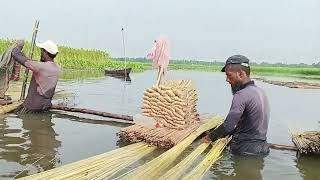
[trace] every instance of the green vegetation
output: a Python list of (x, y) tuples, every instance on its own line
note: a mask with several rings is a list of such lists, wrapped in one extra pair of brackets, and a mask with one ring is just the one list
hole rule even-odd
[[(73, 48), (65, 46), (59, 46), (59, 53), (57, 57), (56, 56), (56, 61), (62, 68), (67, 69), (75, 69), (84, 70), (82, 69), (91, 70), (102, 70), (106, 68), (118, 68), (131, 67), (135, 72), (142, 71), (149, 68), (140, 63), (129, 62), (125, 63), (121, 61), (116, 61), (111, 59), (109, 54), (104, 51), (92, 49), (88, 50), (88, 49), (77, 48)], [(14, 42), (13, 40), (5, 39), (0, 39), (0, 52), (2, 52), (13, 44)], [(35, 48), (33, 59), (40, 59), (40, 48)], [(26, 42), (23, 51), (28, 56), (30, 47), (30, 43)]]
[(94, 78), (98, 78), (105, 77), (104, 74), (104, 72), (100, 70), (62, 70), (62, 71), (59, 78), (61, 80), (80, 80)]
[[(144, 58), (127, 58), (125, 63), (124, 58), (114, 58), (112, 59), (108, 53), (104, 51), (92, 49), (82, 49), (72, 48), (64, 46), (59, 46), (60, 53), (57, 57), (56, 61), (63, 69), (86, 70), (98, 70), (98, 72), (102, 72), (103, 69), (108, 68), (118, 68), (131, 67), (135, 73), (136, 72), (147, 70), (151, 68), (152, 64), (151, 61)], [(281, 63), (271, 64), (265, 62), (258, 64), (253, 62), (251, 65), (252, 73), (255, 75), (268, 75), (291, 76), (295, 76), (306, 77), (316, 79), (320, 79), (320, 62), (311, 65), (303, 64), (292, 64), (290, 65)], [(211, 62), (191, 60), (171, 60), (170, 62), (169, 69), (178, 70), (191, 70), (200, 71), (219, 72), (224, 63), (222, 61), (218, 62), (217, 61)], [(13, 44), (13, 41), (8, 39), (0, 39), (0, 52), (2, 52), (12, 44)], [(40, 59), (40, 52), (39, 48), (36, 48), (35, 55), (33, 59)], [(27, 42), (23, 51), (27, 54), (30, 45)]]
[[(289, 76), (303, 77), (307, 78), (318, 79), (320, 78), (320, 62), (312, 65), (302, 64), (284, 64), (280, 63), (274, 64), (263, 63), (259, 64), (252, 62), (251, 67), (252, 74), (257, 75), (266, 75)], [(201, 61), (189, 60), (171, 60), (169, 66), (170, 69), (177, 70), (193, 70), (200, 71), (215, 72), (219, 72), (225, 63), (216, 61), (212, 62)], [(131, 58), (126, 60), (129, 62), (133, 62), (140, 63), (146, 65), (151, 66), (151, 61), (144, 58)], [(116, 58), (115, 60), (119, 61), (123, 61), (123, 58)]]

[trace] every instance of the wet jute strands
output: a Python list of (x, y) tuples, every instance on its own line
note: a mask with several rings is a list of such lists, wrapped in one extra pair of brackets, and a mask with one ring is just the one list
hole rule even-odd
[(190, 125), (191, 126), (187, 128), (182, 130), (180, 130), (164, 127), (158, 128), (153, 128), (145, 127), (141, 125), (134, 125), (121, 129), (119, 136), (123, 139), (130, 142), (144, 142), (148, 144), (158, 146), (156, 147), (164, 148), (168, 149), (174, 146), (183, 140), (201, 125), (201, 122)]
[(17, 101), (10, 104), (6, 105), (0, 105), (0, 115), (1, 115), (12, 112), (13, 111), (23, 103), (23, 101)]
[(320, 154), (320, 131), (305, 131), (307, 132), (299, 133), (291, 133), (292, 139), (294, 143), (297, 147), (300, 154)]
[[(47, 171), (22, 178), (20, 179), (53, 179), (57, 180), (64, 179), (110, 179), (121, 170), (150, 153), (154, 151), (156, 147), (152, 147), (143, 143), (135, 143), (106, 153), (59, 167)], [(176, 146), (160, 155), (156, 158), (127, 174), (120, 176), (120, 178), (128, 179), (135, 179), (139, 178), (150, 179), (158, 177), (158, 172), (162, 171), (168, 167), (199, 135), (208, 130), (216, 127), (223, 122), (223, 118), (216, 116), (206, 121), (184, 140)], [(198, 151), (203, 151), (206, 145), (202, 145), (203, 147)]]
[(203, 175), (221, 156), (222, 151), (223, 151), (230, 139), (226, 138), (222, 138), (224, 139), (219, 139), (216, 141), (214, 143), (211, 149), (203, 160), (190, 172), (185, 176), (181, 179), (186, 180), (197, 179), (201, 179)]
[(94, 156), (84, 160), (79, 161), (69, 164), (53, 169), (26, 177), (20, 179), (32, 180), (37, 179), (54, 179), (58, 180), (63, 179), (105, 179), (113, 175), (122, 169), (156, 149), (156, 147), (151, 147), (145, 144), (141, 143), (136, 143), (114, 150), (110, 151), (100, 155)]
[(164, 172), (183, 151), (200, 135), (204, 132), (209, 130), (218, 126), (223, 122), (223, 118), (218, 116), (215, 116), (204, 123), (196, 130), (192, 133), (186, 138), (178, 144), (170, 149), (151, 161), (127, 173), (120, 177), (118, 178), (121, 179), (126, 179), (130, 180), (135, 179), (156, 179), (163, 174), (159, 174), (159, 173)]
[(203, 153), (204, 149), (205, 151), (209, 145), (209, 143), (202, 143), (185, 158), (175, 166), (168, 171), (162, 176), (158, 179), (169, 180), (174, 180), (178, 179), (182, 176), (186, 169), (188, 169), (192, 164), (194, 160), (198, 158), (201, 153)]

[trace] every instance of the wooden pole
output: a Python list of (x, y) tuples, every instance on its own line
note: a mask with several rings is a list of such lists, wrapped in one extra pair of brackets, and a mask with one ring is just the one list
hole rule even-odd
[[(62, 106), (56, 105), (54, 105), (50, 108), (54, 109), (66, 111), (71, 112), (76, 112), (88, 114), (96, 115), (104, 117), (112, 118), (117, 119), (128, 121), (132, 123), (134, 123), (134, 121), (133, 116), (126, 115), (122, 115), (105, 112), (97, 111), (88, 109), (80, 108), (73, 108)], [(269, 144), (271, 149), (282, 150), (296, 151), (298, 150), (297, 147), (289, 145), (274, 144), (270, 143)], [(124, 122), (119, 122), (122, 123)]]
[(124, 28), (121, 29), (122, 34), (122, 38), (123, 50), (123, 54), (125, 62), (125, 66), (124, 70), (125, 74), (124, 73), (125, 78), (124, 76), (126, 82), (127, 73), (126, 62), (126, 52), (125, 43)]
[(269, 146), (270, 144), (270, 148), (279, 150), (283, 150), (296, 151), (298, 150), (297, 147), (288, 145), (275, 144), (271, 144), (270, 142)]
[(156, 86), (159, 86), (163, 77), (162, 78), (163, 74), (163, 68), (161, 65), (159, 68), (158, 75), (157, 79)]
[[(31, 45), (29, 53), (29, 58), (32, 59), (34, 50), (35, 43), (38, 30), (39, 24), (39, 20), (36, 20), (33, 30), (32, 40), (31, 41)], [(26, 99), (25, 98), (25, 94), (27, 81), (28, 79), (29, 70), (27, 67), (25, 70), (25, 78), (23, 82), (21, 93), (20, 100)]]
[(54, 105), (50, 108), (54, 109), (66, 111), (73, 112), (78, 112), (88, 114), (97, 115), (99, 116), (111, 118), (124, 120), (129, 121), (133, 121), (133, 116), (125, 115), (114, 114), (112, 113), (97, 111), (88, 109), (80, 108), (73, 108), (62, 106), (56, 105)]

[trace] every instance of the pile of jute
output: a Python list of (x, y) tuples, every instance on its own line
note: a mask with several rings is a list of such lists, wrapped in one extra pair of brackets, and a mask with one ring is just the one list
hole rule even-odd
[(164, 148), (170, 148), (179, 143), (192, 132), (199, 127), (201, 123), (197, 109), (197, 95), (195, 87), (191, 80), (169, 80), (164, 82), (160, 85), (147, 88), (144, 93), (141, 109), (141, 115), (152, 118), (154, 121), (154, 126), (145, 126), (142, 124), (137, 124), (121, 129), (119, 136), (123, 139), (132, 142), (142, 142)]

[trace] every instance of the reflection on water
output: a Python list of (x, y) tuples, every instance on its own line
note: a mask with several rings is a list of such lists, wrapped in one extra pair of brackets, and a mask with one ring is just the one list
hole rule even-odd
[[(59, 161), (59, 158), (56, 157), (57, 153), (57, 149), (62, 143), (56, 139), (57, 135), (52, 127), (54, 124), (51, 122), (52, 118), (52, 113), (41, 113), (37, 114), (30, 114), (22, 115), (17, 118), (14, 115), (10, 117), (5, 119), (1, 117), (0, 124), (0, 129), (2, 142), (1, 147), (0, 159), (9, 162), (14, 162), (20, 165), (32, 168), (33, 171), (37, 172), (46, 170), (54, 168)], [(24, 171), (17, 170), (7, 177), (12, 177), (17, 175), (17, 177), (25, 176), (28, 171)], [(8, 125), (10, 123), (16, 123), (12, 121), (19, 121), (21, 126), (20, 128), (17, 127), (13, 128)]]
[(122, 80), (123, 81), (129, 82), (130, 84), (131, 80), (131, 77), (129, 76), (118, 75), (114, 75), (108, 74), (110, 75), (105, 75), (107, 76)]
[(72, 70), (64, 69), (61, 74), (60, 76), (60, 80), (79, 80), (91, 78), (97, 78), (102, 77), (104, 76), (104, 72), (100, 70)]
[(209, 178), (225, 180), (233, 179), (238, 180), (246, 180), (244, 179), (253, 180), (258, 180), (263, 179), (262, 176), (262, 171), (264, 167), (264, 157), (260, 156), (241, 156), (233, 155), (228, 152), (225, 152), (222, 159), (220, 160), (214, 165), (210, 168), (211, 173), (206, 174), (207, 178)]
[(296, 160), (296, 167), (299, 169), (300, 173), (304, 180), (313, 180), (320, 179), (320, 175), (319, 171), (320, 165), (320, 157), (318, 156), (311, 156), (307, 157), (301, 157)]
[[(71, 114), (66, 115), (60, 112), (53, 114), (37, 114), (33, 116), (19, 117), (13, 114), (0, 117), (0, 179), (12, 177), (25, 170), (19, 177), (48, 169), (115, 149), (127, 145), (127, 143), (120, 141), (116, 134), (123, 125), (103, 121), (86, 116), (77, 117)], [(102, 111), (123, 114), (134, 115), (140, 111), (142, 96), (145, 89), (155, 84), (156, 78), (156, 71), (149, 71), (142, 73), (131, 73), (132, 82), (128, 82), (115, 78), (102, 75), (97, 77), (69, 81), (59, 81), (59, 87), (75, 94), (76, 107), (80, 107)], [(226, 152), (220, 160), (205, 174), (204, 179), (279, 179), (283, 180), (308, 179), (317, 179), (320, 175), (318, 169), (320, 160), (313, 158), (301, 158), (297, 159), (294, 152), (271, 150), (270, 154), (262, 159), (235, 157)], [(268, 132), (268, 141), (272, 143), (287, 144), (292, 144), (288, 131), (288, 127), (293, 126), (310, 130), (319, 130), (318, 103), (320, 96), (319, 90), (313, 90), (293, 89), (257, 82), (258, 86), (262, 87), (268, 95), (271, 107), (271, 115)], [(232, 98), (229, 85), (225, 81), (225, 75), (220, 73), (169, 71), (167, 79), (190, 79), (194, 81), (199, 95), (198, 108), (200, 113), (213, 113), (223, 115), (227, 114)], [(155, 152), (127, 168), (129, 170), (152, 159), (162, 152)], [(83, 73), (82, 77), (90, 77), (91, 75), (86, 76)], [(41, 155), (46, 155), (43, 159)]]

